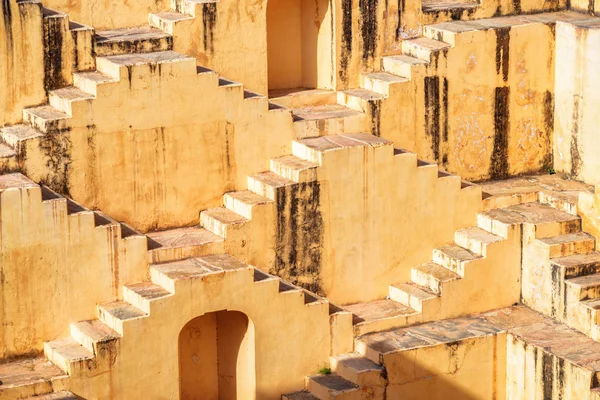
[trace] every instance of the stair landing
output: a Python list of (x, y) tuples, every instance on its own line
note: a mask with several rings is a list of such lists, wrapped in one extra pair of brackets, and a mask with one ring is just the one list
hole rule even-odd
[(47, 393), (51, 391), (52, 385), (52, 381), (68, 377), (65, 373), (52, 363), (46, 357), (37, 357), (39, 358), (24, 359), (16, 360), (8, 363), (0, 364), (0, 397), (5, 390), (23, 386), (33, 386), (40, 385), (47, 386), (50, 390), (46, 389), (45, 392)]

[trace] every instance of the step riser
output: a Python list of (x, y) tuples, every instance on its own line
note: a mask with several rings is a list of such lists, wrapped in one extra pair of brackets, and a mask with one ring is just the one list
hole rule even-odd
[(125, 286), (123, 288), (123, 299), (127, 302), (138, 308), (148, 314), (150, 314), (150, 303), (152, 302), (145, 298), (134, 291)]
[(550, 246), (546, 246), (549, 258), (553, 258), (564, 257), (579, 254), (585, 254), (594, 251), (595, 247), (595, 241), (592, 239), (589, 240), (556, 244)]
[(354, 95), (347, 94), (342, 91), (337, 93), (337, 101), (338, 103), (356, 111), (365, 112), (365, 113), (369, 111), (370, 105), (369, 106), (370, 101)]
[(227, 238), (227, 231), (230, 224), (224, 223), (203, 212), (200, 217), (200, 221), (202, 226), (211, 232), (215, 234), (224, 238)]
[(464, 276), (465, 267), (468, 262), (458, 260), (436, 249), (434, 249), (432, 258), (433, 262), (437, 263), (462, 276)]
[(382, 64), (383, 70), (387, 72), (404, 78), (411, 79), (413, 73), (412, 68), (413, 70), (413, 65), (389, 58), (383, 57), (382, 60)]
[(277, 190), (281, 188), (279, 188), (269, 185), (262, 181), (255, 179), (252, 177), (248, 177), (248, 189), (253, 192), (259, 195), (267, 198), (271, 200), (276, 200)]
[(292, 154), (297, 157), (317, 164), (322, 166), (323, 157), (322, 159), (323, 153), (320, 152), (308, 147), (301, 143), (294, 141), (292, 143)]
[[(590, 275), (600, 273), (600, 263), (594, 263), (590, 264), (584, 264), (568, 268), (563, 271), (556, 271), (557, 276), (564, 276), (564, 279), (569, 279), (577, 277)], [(556, 268), (563, 269), (557, 266), (553, 265), (552, 266), (553, 271)]]
[(413, 309), (418, 312), (422, 312), (423, 303), (420, 299), (413, 296), (403, 290), (391, 285), (389, 287), (389, 298), (399, 303), (409, 307)]
[(294, 128), (296, 132), (296, 138), (300, 139), (310, 137), (344, 134), (359, 133), (370, 130), (369, 119), (366, 114), (356, 114), (347, 117), (320, 119), (318, 120), (300, 120), (294, 122)]
[(437, 294), (441, 296), (442, 288), (442, 282), (441, 282), (433, 276), (427, 273), (413, 268), (411, 271), (411, 280), (416, 284), (420, 286), (425, 287)]
[(577, 219), (578, 220), (564, 221), (557, 221), (540, 224), (535, 224), (535, 238), (546, 238), (566, 234), (580, 232), (581, 230), (581, 220)]
[(121, 335), (125, 334), (124, 333), (124, 321), (120, 319), (115, 317), (111, 314), (103, 310), (102, 307), (98, 307), (98, 319), (104, 323), (112, 329)]
[(456, 244), (462, 247), (467, 249), (476, 254), (486, 257), (487, 255), (487, 248), (488, 244), (460, 232), (456, 232), (454, 239)]
[(248, 219), (252, 219), (253, 209), (259, 205), (244, 203), (243, 201), (234, 198), (226, 194), (225, 193), (224, 200), (224, 206), (230, 210)]
[(97, 57), (101, 57), (126, 54), (146, 53), (171, 50), (173, 46), (173, 42), (172, 37), (165, 37), (161, 38), (130, 41), (126, 41), (114, 43), (94, 43), (94, 52)]
[(301, 170), (295, 169), (291, 167), (275, 161), (271, 160), (270, 170), (288, 179), (299, 183), (312, 182), (317, 180), (317, 169), (313, 168)]
[(338, 363), (335, 357), (331, 357), (331, 367), (333, 372), (345, 379), (361, 387), (368, 387), (372, 389), (384, 388), (386, 384), (386, 379), (385, 381), (383, 370), (356, 370), (351, 367), (347, 366), (342, 363)]

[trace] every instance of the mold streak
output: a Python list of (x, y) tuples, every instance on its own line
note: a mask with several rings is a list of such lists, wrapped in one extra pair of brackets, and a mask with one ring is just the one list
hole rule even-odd
[(440, 104), (439, 81), (439, 76), (424, 77), (424, 97), (425, 131), (431, 138), (431, 145), (433, 156), (436, 161), (439, 161), (440, 157)]
[(204, 50), (209, 53), (214, 53), (214, 30), (217, 18), (217, 14), (216, 3), (207, 3), (203, 5), (202, 19), (203, 25), (203, 40)]
[(495, 55), (496, 69), (496, 73), (499, 74), (502, 72), (503, 81), (506, 82), (508, 81), (509, 69), (509, 61), (510, 39), (510, 28), (499, 28), (495, 30), (496, 38), (496, 51)]
[(359, 0), (359, 7), (361, 15), (361, 20), (362, 50), (362, 55), (363, 61), (367, 61), (374, 56), (377, 43), (377, 30), (378, 26), (377, 21), (378, 14), (377, 11), (377, 0)]
[(352, 1), (348, 0), (349, 1), (342, 1), (342, 27), (341, 48), (339, 77), (345, 83), (347, 80), (347, 70), (352, 51)]
[(509, 174), (508, 161), (508, 145), (509, 123), (509, 103), (510, 89), (507, 87), (499, 87), (495, 89), (494, 114), (494, 133), (493, 148), (490, 167), (490, 175), (491, 179), (498, 179), (505, 178)]

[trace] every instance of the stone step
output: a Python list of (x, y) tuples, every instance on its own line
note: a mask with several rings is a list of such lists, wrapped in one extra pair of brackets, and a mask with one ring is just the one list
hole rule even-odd
[(96, 355), (102, 354), (114, 346), (114, 343), (121, 337), (118, 333), (102, 322), (96, 319), (97, 320), (88, 320), (70, 324), (70, 333), (72, 338), (73, 338), (86, 349), (90, 352)]
[(94, 358), (94, 354), (71, 337), (64, 338), (44, 343), (44, 353), (46, 357), (62, 370), (72, 376), (76, 374), (78, 369), (87, 369), (84, 365), (86, 362)]
[(224, 198), (224, 204), (226, 208), (243, 217), (249, 220), (252, 219), (253, 210), (257, 207), (264, 205), (274, 203), (271, 199), (257, 194), (248, 190), (238, 191), (225, 193)]
[(429, 262), (412, 268), (411, 273), (411, 280), (416, 284), (425, 288), (438, 295), (442, 295), (443, 293), (442, 288), (444, 283), (456, 280), (461, 279), (461, 276), (453, 271), (438, 264), (433, 262)]
[(309, 161), (307, 161), (293, 155), (287, 155), (272, 159), (271, 158), (270, 165), (271, 171), (289, 180), (296, 182), (311, 182), (317, 180), (317, 164)]
[(248, 186), (249, 190), (259, 195), (275, 201), (278, 189), (295, 184), (297, 183), (276, 173), (271, 171), (265, 171), (248, 177)]
[(111, 56), (115, 55), (139, 53), (146, 53), (171, 50), (173, 45), (173, 37), (159, 29), (154, 28), (147, 26), (142, 27), (126, 28), (101, 31), (96, 31), (94, 38), (94, 52), (97, 57)]
[(101, 72), (95, 71), (89, 72), (78, 72), (73, 74), (74, 81), (73, 82), (74, 86), (85, 92), (97, 97), (102, 95), (102, 88), (106, 88), (111, 84), (119, 82), (117, 78), (107, 75)]
[(33, 358), (20, 358), (10, 361), (0, 363), (0, 398), (21, 398), (25, 396), (42, 395), (53, 392), (53, 387), (59, 387), (69, 376), (45, 357), (35, 357)]
[(501, 237), (493, 234), (478, 227), (471, 227), (467, 228), (456, 230), (454, 237), (455, 243), (459, 246), (467, 249), (476, 254), (486, 257), (487, 255), (487, 247), (491, 244), (505, 240)]
[(292, 393), (282, 395), (282, 400), (319, 400), (319, 399), (304, 389), (303, 391), (300, 391)]
[(551, 259), (551, 265), (555, 268), (560, 268), (560, 276), (564, 276), (565, 279), (569, 279), (577, 277), (600, 273), (600, 252), (591, 252), (593, 253), (579, 254)]
[(22, 151), (20, 150), (25, 148), (23, 147), (27, 141), (37, 139), (43, 137), (43, 133), (39, 130), (34, 128), (29, 125), (20, 124), (6, 127), (0, 129), (0, 137), (4, 143), (5, 143), (11, 148), (17, 151)]
[(389, 286), (389, 297), (393, 300), (411, 308), (418, 312), (422, 312), (424, 303), (431, 300), (436, 299), (438, 295), (427, 288), (411, 282), (407, 283), (397, 283)]
[(128, 322), (147, 317), (149, 315), (126, 301), (116, 301), (110, 303), (100, 304), (98, 307), (98, 311), (99, 319), (120, 335), (124, 335), (124, 325)]
[(231, 229), (250, 221), (246, 218), (225, 207), (220, 207), (218, 208), (214, 208), (202, 211), (200, 215), (200, 221), (202, 226), (211, 232), (226, 239), (228, 229)]
[(361, 86), (366, 89), (389, 96), (391, 88), (395, 85), (406, 83), (410, 79), (400, 76), (396, 75), (386, 72), (375, 72), (361, 75)]
[(171, 6), (174, 11), (190, 15), (194, 17), (203, 15), (203, 11), (205, 10), (213, 12), (216, 12), (216, 3), (218, 3), (218, 0), (171, 0)]
[[(0, 161), (1, 159), (3, 163), (5, 159), (14, 158), (16, 159), (17, 153), (14, 148), (5, 144), (0, 143)], [(18, 149), (18, 146), (14, 147)], [(0, 137), (2, 136), (0, 133)]]
[(303, 107), (292, 109), (295, 131), (298, 138), (321, 136), (343, 133), (355, 133), (365, 131), (369, 129), (369, 117), (364, 113), (339, 104), (324, 105)]
[(393, 56), (388, 56), (382, 57), (382, 67), (385, 72), (405, 78), (409, 80), (412, 79), (416, 69), (424, 70), (425, 66), (428, 65), (428, 62), (417, 58), (406, 55), (395, 55)]
[(70, 117), (65, 113), (49, 105), (37, 106), (39, 107), (28, 108), (23, 110), (23, 118), (25, 122), (44, 133), (62, 129), (66, 127), (66, 122)]
[(424, 37), (406, 40), (402, 40), (402, 50), (403, 54), (429, 62), (431, 62), (431, 58), (432, 54), (438, 52), (446, 50), (450, 48), (450, 45), (444, 42)]
[(373, 108), (374, 110), (373, 104), (379, 102), (386, 97), (382, 94), (368, 89), (361, 88), (357, 89), (350, 89), (343, 91), (337, 91), (337, 102), (342, 105), (354, 110), (365, 113), (369, 113)]
[(215, 234), (200, 226), (195, 226), (148, 233), (148, 250), (150, 263), (158, 263), (184, 259), (186, 258), (203, 256), (210, 254), (218, 254), (224, 252), (224, 238)]
[(151, 302), (173, 296), (173, 294), (161, 286), (153, 283), (154, 282), (139, 282), (139, 283), (123, 286), (124, 300), (148, 314), (150, 314), (151, 306)]
[(555, 258), (579, 254), (583, 254), (593, 252), (595, 248), (595, 238), (592, 236), (584, 232), (578, 232), (546, 238), (538, 239), (539, 244), (547, 249), (550, 258)]
[(433, 262), (439, 264), (461, 276), (465, 276), (465, 269), (467, 264), (482, 258), (482, 256), (456, 244), (450, 244), (439, 247), (433, 250)]
[(192, 258), (161, 264), (155, 264), (150, 266), (150, 273), (152, 282), (163, 287), (167, 291), (175, 294), (175, 288), (177, 281), (192, 279), (196, 279), (211, 274), (219, 274), (230, 271), (249, 270), (254, 270), (252, 267), (227, 254), (213, 255)]
[(65, 113), (69, 116), (72, 117), (77, 110), (82, 109), (82, 107), (86, 107), (86, 102), (95, 98), (93, 94), (84, 91), (76, 87), (72, 86), (51, 91), (49, 94), (49, 105)]
[(331, 370), (341, 377), (361, 387), (367, 387), (371, 389), (379, 389), (377, 394), (380, 398), (383, 393), (386, 384), (385, 371), (382, 366), (357, 353), (351, 353), (330, 357)]
[(535, 238), (544, 238), (581, 231), (581, 219), (578, 217), (542, 204), (536, 202), (514, 205), (506, 208), (489, 210), (478, 214), (478, 226), (485, 230), (506, 238), (510, 229), (515, 225), (526, 224), (535, 225)]
[(80, 399), (79, 397), (75, 395), (71, 392), (65, 391), (61, 391), (59, 392), (51, 393), (43, 395), (37, 396), (28, 397), (27, 399), (32, 400), (76, 400)]
[(596, 274), (588, 275), (565, 280), (566, 287), (565, 289), (567, 302), (572, 303), (581, 301), (597, 299), (600, 298), (600, 273)]
[(360, 147), (378, 147), (387, 146), (393, 149), (393, 143), (385, 139), (365, 133), (357, 133), (355, 134), (349, 134), (333, 135), (295, 140), (292, 144), (292, 153), (299, 158), (310, 161), (319, 165), (322, 165), (324, 157), (328, 152), (339, 151), (346, 149)]
[[(589, 321), (593, 324), (597, 326), (600, 322), (600, 299), (596, 298), (597, 299), (586, 300), (579, 302), (580, 306), (585, 310), (585, 314), (589, 317)], [(594, 337), (593, 334), (591, 335), (594, 340), (598, 340), (598, 337)]]
[(321, 400), (331, 400), (335, 399), (340, 400), (361, 400), (365, 398), (361, 396), (361, 388), (339, 376), (334, 374), (328, 375), (317, 375), (306, 377), (306, 387), (310, 393), (311, 393)]
[(412, 324), (418, 321), (419, 313), (413, 309), (395, 301), (387, 299), (349, 305), (343, 307), (346, 311), (350, 312), (354, 315), (353, 322), (355, 336), (363, 335), (368, 333), (382, 331)]
[(135, 89), (140, 85), (146, 85), (143, 78), (145, 76), (161, 73), (164, 76), (193, 76), (198, 75), (198, 71), (195, 58), (179, 53), (172, 51), (161, 51), (159, 52), (147, 53), (125, 54), (112, 56), (100, 57), (96, 59), (97, 67), (97, 71), (116, 79), (121, 80), (125, 79), (130, 81), (130, 88)]
[(149, 26), (159, 29), (167, 34), (172, 35), (174, 34), (175, 24), (185, 21), (193, 21), (194, 18), (191, 16), (186, 14), (173, 11), (165, 11), (163, 12), (151, 13), (149, 16)]

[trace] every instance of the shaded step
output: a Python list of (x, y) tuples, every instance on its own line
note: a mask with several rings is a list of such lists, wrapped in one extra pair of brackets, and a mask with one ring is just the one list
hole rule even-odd
[(397, 283), (389, 286), (389, 295), (391, 299), (413, 309), (418, 312), (423, 312), (423, 304), (438, 297), (438, 295), (425, 287), (412, 282), (407, 283)]
[(600, 273), (600, 252), (591, 252), (593, 253), (581, 254), (577, 254), (569, 256), (550, 259), (552, 267), (560, 268), (561, 272), (560, 276), (564, 276), (567, 279), (593, 274)]
[(345, 118), (363, 114), (360, 112), (339, 104), (331, 104), (329, 105), (313, 106), (297, 108), (292, 109), (295, 121), (317, 120)]
[(465, 248), (476, 254), (486, 257), (487, 253), (487, 247), (491, 244), (505, 240), (501, 237), (493, 234), (478, 227), (468, 227), (470, 228), (460, 229), (456, 231), (454, 236), (455, 242), (458, 246)]
[(306, 378), (306, 386), (308, 390), (318, 398), (322, 400), (339, 399), (355, 399), (354, 394), (362, 390), (356, 385), (335, 374), (331, 374), (329, 375), (315, 375)]
[(213, 254), (224, 253), (224, 238), (215, 234), (204, 228), (199, 226), (195, 226), (148, 233), (147, 236), (154, 244), (149, 247), (150, 263), (157, 263), (170, 261)]
[(107, 325), (97, 319), (95, 320), (81, 321), (76, 323), (72, 323), (70, 327), (71, 336), (86, 349), (96, 355), (99, 355), (104, 350), (109, 348), (120, 336), (117, 332), (113, 330)]
[(248, 190), (244, 191), (238, 191), (225, 193), (224, 198), (224, 204), (226, 208), (248, 219), (252, 219), (252, 214), (255, 207), (256, 207), (274, 202), (270, 199)]
[(332, 371), (343, 378), (361, 387), (385, 387), (386, 383), (384, 368), (380, 365), (357, 353), (349, 353), (330, 358)]
[(52, 131), (59, 130), (65, 127), (65, 122), (70, 118), (67, 114), (49, 105), (45, 105), (37, 107), (29, 108), (23, 110), (23, 120), (44, 133)]
[(149, 315), (126, 301), (117, 301), (115, 302), (107, 303), (99, 305), (98, 308), (99, 319), (122, 336), (124, 332), (124, 324), (128, 322), (147, 317)]
[(303, 391), (300, 391), (292, 393), (282, 395), (282, 400), (319, 400), (319, 399), (304, 389)]
[(392, 300), (386, 299), (363, 303), (359, 303), (345, 306), (343, 308), (354, 315), (353, 321), (355, 334), (357, 336), (372, 332), (381, 331), (411, 324), (417, 321), (418, 311)]
[(289, 180), (296, 182), (311, 182), (317, 180), (317, 164), (309, 161), (307, 161), (293, 155), (286, 155), (271, 160), (270, 165), (272, 171), (281, 176)]
[(275, 200), (278, 189), (295, 184), (297, 183), (276, 173), (271, 171), (265, 171), (248, 177), (248, 187), (251, 191), (269, 199)]
[(398, 84), (402, 84), (409, 81), (410, 79), (400, 76), (396, 75), (386, 72), (373, 72), (375, 73), (363, 74), (361, 77), (361, 85), (365, 88), (385, 95), (389, 95), (390, 91), (393, 86)]
[(406, 55), (396, 55), (394, 56), (388, 56), (382, 57), (382, 67), (384, 71), (410, 80), (413, 76), (415, 69), (418, 68), (423, 69), (429, 62), (417, 58)]
[(71, 337), (64, 338), (44, 343), (44, 354), (58, 367), (70, 375), (74, 375), (78, 369), (86, 368), (84, 364), (88, 361), (94, 358), (94, 354)]
[(567, 296), (570, 298), (574, 298), (580, 301), (600, 298), (600, 273), (587, 275), (568, 279), (564, 282), (567, 286)]
[(13, 148), (7, 145), (0, 143), (0, 159), (6, 159), (16, 157), (17, 153)]
[(584, 232), (578, 232), (546, 238), (538, 239), (538, 241), (542, 246), (546, 247), (550, 258), (555, 258), (573, 255), (576, 254), (583, 254), (593, 252), (595, 248), (595, 238), (592, 236)]
[(461, 276), (453, 271), (433, 262), (428, 262), (430, 263), (423, 264), (411, 269), (411, 280), (418, 285), (428, 289), (435, 294), (442, 295), (442, 287), (444, 283), (459, 279), (461, 279)]
[(220, 207), (218, 208), (214, 208), (202, 211), (200, 215), (201, 225), (213, 233), (226, 239), (228, 229), (248, 222), (248, 219), (241, 215), (225, 207)]
[(370, 130), (369, 117), (364, 113), (339, 104), (331, 104), (329, 105), (311, 106), (292, 109), (293, 119), (297, 137), (299, 138), (358, 132)]
[(21, 395), (25, 395), (44, 394), (52, 392), (53, 381), (69, 378), (64, 372), (45, 357), (37, 357), (35, 358), (20, 359), (0, 364), (0, 396), (5, 395), (9, 396), (12, 391)]
[(94, 38), (94, 52), (97, 57), (126, 54), (156, 52), (158, 51), (171, 50), (173, 44), (171, 36), (159, 29), (143, 26), (145, 27), (126, 28), (101, 31), (97, 31)]
[(424, 37), (406, 40), (402, 40), (402, 51), (405, 55), (423, 60), (429, 62), (431, 61), (431, 57), (433, 53), (449, 49), (450, 45), (444, 42)]
[(174, 295), (163, 287), (152, 282), (139, 282), (141, 283), (132, 284), (124, 286), (124, 300), (148, 314), (150, 313), (151, 305), (152, 302), (158, 300)]
[(479, 4), (470, 2), (444, 1), (428, 1), (422, 3), (422, 9), (423, 13), (429, 13), (450, 12), (454, 14), (459, 14), (463, 11), (476, 10), (479, 6)]
[(466, 265), (471, 262), (482, 258), (482, 256), (474, 253), (471, 251), (456, 244), (451, 244), (442, 246), (433, 250), (433, 261), (464, 277)]

